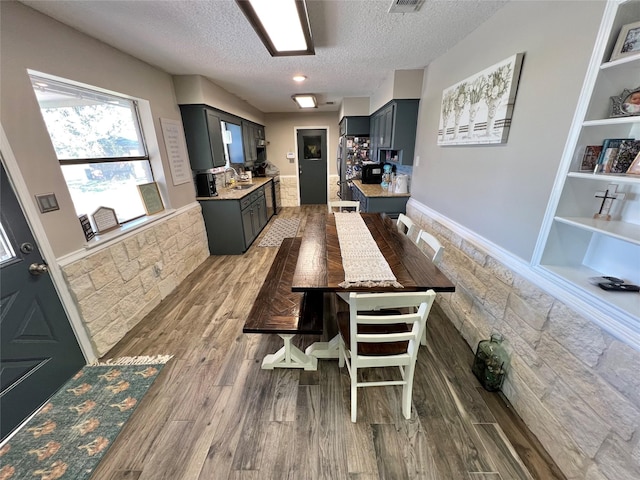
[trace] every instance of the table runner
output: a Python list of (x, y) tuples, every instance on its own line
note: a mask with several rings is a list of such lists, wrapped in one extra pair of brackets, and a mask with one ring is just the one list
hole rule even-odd
[(360, 214), (354, 213), (334, 213), (337, 233), (341, 252), (343, 268), (345, 275), (345, 281), (339, 284), (342, 288), (357, 287), (388, 287), (403, 288), (396, 278), (365, 223)]

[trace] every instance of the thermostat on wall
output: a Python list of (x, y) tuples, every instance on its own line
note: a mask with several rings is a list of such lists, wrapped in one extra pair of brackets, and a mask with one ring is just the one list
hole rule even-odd
[(286, 154), (286, 158), (289, 159), (295, 159), (295, 154), (293, 152), (289, 152)]

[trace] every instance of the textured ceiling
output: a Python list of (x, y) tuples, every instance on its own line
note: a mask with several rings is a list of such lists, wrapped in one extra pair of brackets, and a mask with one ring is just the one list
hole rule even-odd
[[(81, 0), (32, 1), (24, 0), (23, 3), (57, 20), (151, 64), (171, 74), (202, 75), (265, 113), (298, 111), (290, 96), (295, 93), (316, 93), (320, 103), (320, 110), (331, 111), (338, 110), (343, 98), (369, 96), (379, 88), (385, 78), (394, 70), (423, 68), (458, 42), (494, 14), (507, 1), (479, 0), (426, 0), (420, 11), (413, 14), (388, 14), (391, 0), (307, 0), (309, 14), (316, 55), (295, 57), (271, 57), (233, 0), (131, 0), (127, 1)], [(291, 80), (294, 74), (305, 74), (309, 79), (300, 86)]]

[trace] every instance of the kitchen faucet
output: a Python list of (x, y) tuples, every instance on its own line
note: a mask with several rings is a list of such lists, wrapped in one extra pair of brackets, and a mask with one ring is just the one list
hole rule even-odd
[(229, 186), (227, 185), (229, 184), (226, 179), (226, 174), (227, 170), (231, 170), (233, 173), (233, 177), (236, 183), (238, 181), (239, 175), (237, 171), (232, 167), (230, 166), (226, 166), (224, 170), (225, 176), (225, 186)]

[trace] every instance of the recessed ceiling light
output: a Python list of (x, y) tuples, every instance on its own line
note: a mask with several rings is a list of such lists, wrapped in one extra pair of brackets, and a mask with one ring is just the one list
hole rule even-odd
[(317, 101), (315, 95), (311, 94), (297, 94), (292, 96), (292, 98), (300, 108), (317, 108)]
[(247, 18), (271, 55), (276, 56), (315, 55), (312, 37), (305, 0), (280, 0), (276, 2), (272, 0), (236, 0), (236, 2)]
[(293, 80), (297, 82), (302, 82), (306, 80), (307, 78), (306, 76), (302, 75), (297, 75), (293, 77)]

